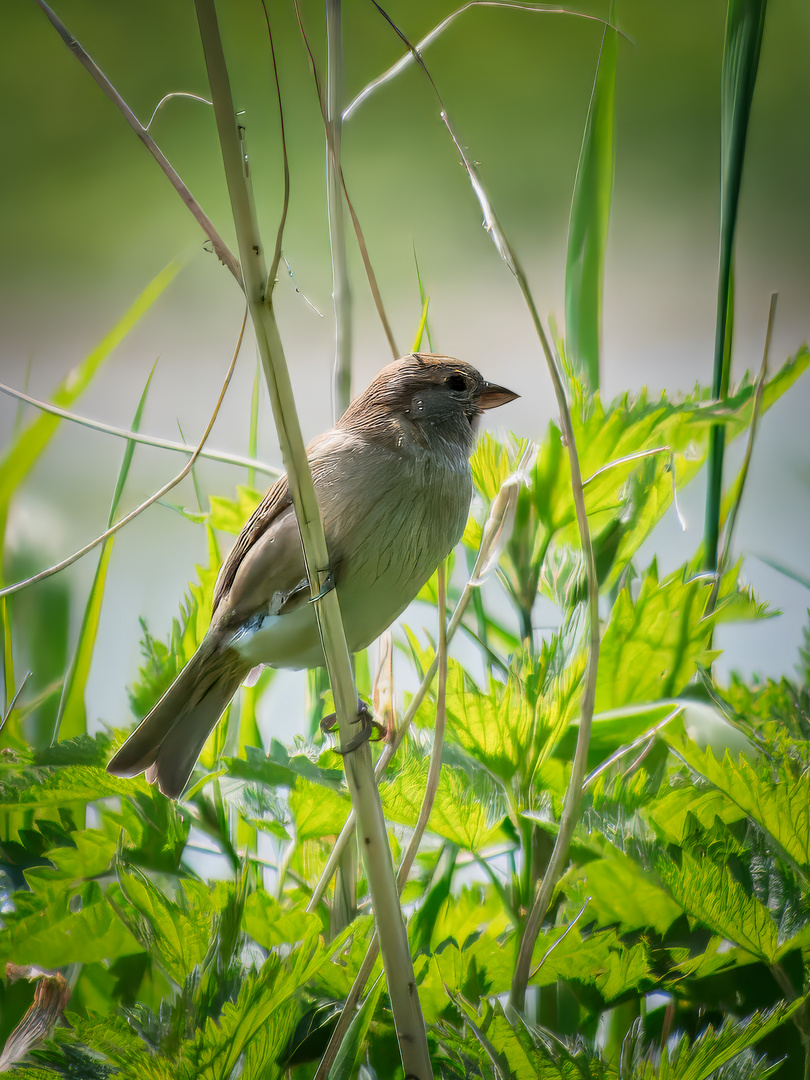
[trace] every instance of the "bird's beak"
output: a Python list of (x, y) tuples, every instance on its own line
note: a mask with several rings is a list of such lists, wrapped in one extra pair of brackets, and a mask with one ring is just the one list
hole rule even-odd
[(520, 397), (520, 395), (501, 386), (487, 382), (485, 382), (478, 400), (478, 405), (480, 410), (487, 410), (501, 406), (510, 402)]

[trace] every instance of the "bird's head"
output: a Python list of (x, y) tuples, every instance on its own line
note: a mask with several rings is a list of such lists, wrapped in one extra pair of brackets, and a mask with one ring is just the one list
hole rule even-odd
[(414, 353), (393, 362), (381, 370), (363, 394), (353, 401), (339, 422), (339, 426), (362, 430), (369, 436), (388, 440), (396, 432), (408, 432), (418, 445), (435, 450), (437, 443), (460, 449), (468, 456), (474, 447), (477, 419), (484, 411), (510, 402), (520, 396), (504, 387), (486, 381), (472, 365), (445, 355)]

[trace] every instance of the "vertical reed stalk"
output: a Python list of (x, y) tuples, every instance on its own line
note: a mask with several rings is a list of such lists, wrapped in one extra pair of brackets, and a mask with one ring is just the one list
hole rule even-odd
[(333, 298), (335, 314), (335, 356), (333, 378), (333, 406), (335, 421), (343, 414), (351, 399), (351, 295), (347, 262), (341, 164), (341, 149), (344, 70), (341, 13), (341, 0), (326, 0), (327, 58), (326, 113), (327, 200), (333, 280)]
[[(329, 569), (328, 552), (289, 377), (289, 373), (272, 305), (265, 303), (266, 268), (263, 247), (252, 204), (249, 163), (245, 152), (244, 133), (236, 118), (214, 4), (214, 0), (195, 0), (241, 261), (245, 290), (264, 372), (303, 545), (312, 596), (320, 594), (321, 578)], [(368, 742), (345, 759), (347, 781), (357, 818), (361, 843), (404, 1071), (421, 1080), (432, 1077), (425, 1026), (416, 989), (412, 962), (398, 897), (385, 823), (373, 773)], [(336, 591), (331, 589), (315, 604), (338, 720), (341, 742), (348, 741), (357, 712), (357, 696)]]

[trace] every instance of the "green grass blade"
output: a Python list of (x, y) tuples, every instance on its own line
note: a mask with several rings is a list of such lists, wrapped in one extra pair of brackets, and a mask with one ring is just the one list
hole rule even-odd
[(430, 299), (426, 295), (421, 277), (415, 244), (413, 250), (415, 266), (420, 297), (420, 301), (423, 307), (424, 331), (427, 337), (429, 350), (433, 352), (433, 347), (430, 326), (427, 317), (427, 306)]
[(2, 618), (3, 660), (4, 682), (4, 697), (3, 716), (7, 712), (16, 692), (15, 685), (10, 616), (8, 608), (8, 600), (4, 597), (0, 602), (0, 611)]
[[(100, 618), (108, 569), (112, 553), (114, 537), (110, 537), (102, 546), (96, 571), (86, 605), (76, 648), (65, 681), (54, 727), (54, 741), (72, 738), (86, 732), (85, 690), (90, 671)], [(132, 460), (135, 444), (133, 440), (128, 440), (126, 445), (111, 504), (107, 527), (113, 524)], [(155, 367), (153, 366), (137, 407), (132, 426), (134, 433), (139, 430), (149, 388)]]
[(426, 330), (429, 301), (429, 296), (424, 298), (421, 316), (417, 331), (414, 339), (413, 352), (420, 352), (422, 340)]
[[(721, 146), (720, 245), (715, 346), (712, 391), (716, 400), (725, 397), (729, 384), (733, 327), (733, 265), (734, 243), (747, 135), (768, 0), (728, 0), (721, 91)], [(709, 452), (707, 495), (704, 529), (704, 558), (707, 570), (716, 568), (721, 508), (723, 460), (725, 443), (723, 430), (713, 430)]]
[(599, 357), (605, 260), (615, 161), (615, 87), (618, 35), (612, 27), (605, 27), (576, 176), (569, 225), (565, 286), (566, 350), (577, 371), (585, 376), (592, 390), (599, 388)]
[[(52, 398), (53, 403), (64, 408), (70, 406), (89, 385), (99, 368), (168, 286), (182, 267), (183, 261), (178, 258), (169, 263), (147, 286), (120, 320), (82, 362), (76, 366), (60, 384)], [(7, 506), (16, 489), (28, 474), (46, 447), (58, 426), (59, 417), (43, 413), (21, 432), (0, 460), (0, 516)]]

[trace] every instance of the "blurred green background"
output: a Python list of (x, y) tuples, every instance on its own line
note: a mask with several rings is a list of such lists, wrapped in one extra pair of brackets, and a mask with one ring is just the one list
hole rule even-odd
[[(4, 9), (5, 57), (0, 74), (4, 167), (0, 172), (2, 380), (44, 398), (116, 321), (150, 279), (179, 252), (189, 259), (181, 275), (107, 362), (75, 410), (127, 428), (152, 365), (158, 361), (142, 426), (147, 433), (196, 441), (212, 407), (238, 331), (243, 304), (231, 278), (204, 249), (197, 227), (148, 154), (30, 0), (18, 0)], [(630, 40), (620, 41), (616, 109), (617, 158), (606, 277), (602, 383), (605, 396), (644, 386), (673, 391), (711, 380), (718, 245), (719, 95), (725, 4), (722, 0), (618, 0), (617, 21)], [(518, 290), (483, 229), (478, 206), (424, 75), (411, 67), (360, 107), (344, 130), (344, 169), (401, 352), (409, 349), (421, 313), (413, 250), (428, 294), (434, 348), (462, 357), (523, 395), (498, 421), (521, 435), (541, 435), (554, 408), (548, 375)], [(472, 5), (426, 53), (424, 57), (527, 271), (541, 313), (555, 315), (562, 330), (565, 245), (572, 187), (601, 36), (599, 23), (569, 15)], [(771, 360), (775, 367), (807, 337), (810, 318), (810, 122), (810, 9), (804, 0), (771, 0), (750, 129), (737, 240), (736, 375), (760, 362), (770, 292), (780, 293)], [(334, 334), (326, 211), (323, 134), (312, 78), (291, 3), (270, 4), (286, 117), (293, 190), (284, 250), (307, 305), (284, 270), (275, 295), (306, 437), (331, 423), (330, 378)], [(721, 667), (779, 676), (793, 665), (810, 594), (756, 558), (764, 554), (810, 578), (810, 441), (807, 436), (810, 387), (801, 382), (763, 421), (737, 535), (748, 578), (784, 615), (777, 621), (723, 629)], [(125, 687), (137, 670), (140, 615), (155, 633), (165, 634), (195, 562), (205, 559), (205, 533), (168, 508), (156, 506), (116, 540), (88, 696), (89, 719), (128, 723)], [(207, 93), (204, 67), (191, 0), (131, 4), (62, 0), (55, 8), (144, 123), (164, 93)], [(102, 530), (124, 444), (65, 423), (11, 507), (5, 579), (64, 556)], [(263, 12), (257, 0), (230, 0), (219, 7), (236, 99), (248, 131), (256, 196), (267, 237), (275, 233), (282, 183), (275, 98)], [(178, 98), (165, 105), (150, 130), (230, 243), (228, 206), (211, 109)], [(402, 44), (369, 2), (345, 4), (347, 93), (352, 96), (402, 54)], [(356, 388), (390, 358), (352, 241)], [(69, 606), (74, 637), (95, 564), (93, 557), (12, 604), (21, 639), (37, 605)], [(685, 535), (670, 514), (646, 548), (668, 571), (683, 562), (701, 541), (703, 489), (699, 481), (684, 493)], [(246, 453), (255, 357), (248, 344), (210, 445)], [(139, 446), (121, 509), (132, 508), (180, 467), (178, 457)], [(386, 8), (404, 33), (415, 42), (455, 7), (441, 0), (399, 0)], [(204, 463), (197, 473), (203, 493), (230, 493), (245, 471)], [(323, 5), (306, 1), (301, 8), (317, 62), (323, 67), (325, 44)], [(259, 448), (268, 461), (279, 461), (272, 423), (263, 401)], [(8, 443), (18, 411), (14, 400), (0, 397), (0, 437)], [(172, 494), (173, 501), (197, 508), (190, 481)], [(67, 641), (47, 661), (56, 677)], [(578, 8), (605, 17), (606, 2)], [(727, 477), (743, 450), (733, 447)], [(299, 685), (284, 675), (278, 690)]]

